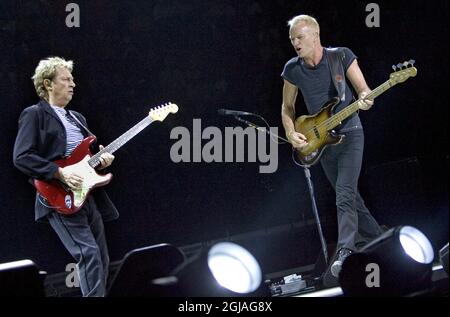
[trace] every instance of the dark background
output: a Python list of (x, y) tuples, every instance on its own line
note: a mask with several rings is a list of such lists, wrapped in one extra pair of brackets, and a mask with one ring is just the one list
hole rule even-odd
[[(374, 88), (388, 79), (392, 64), (415, 58), (419, 75), (381, 95), (372, 110), (360, 114), (366, 133), (365, 157), (360, 183), (363, 196), (378, 221), (389, 226), (408, 224), (423, 230), (438, 250), (448, 239), (448, 1), (378, 1), (381, 12), (381, 28), (368, 28), (365, 23), (367, 1), (236, 1), (229, 0), (80, 1), (81, 28), (69, 28), (65, 25), (67, 1), (0, 1), (1, 63), (0, 99), (2, 107), (0, 149), (0, 263), (29, 257), (50, 273), (62, 271), (71, 259), (49, 226), (34, 222), (34, 191), (25, 177), (12, 165), (12, 152), (20, 111), (38, 101), (30, 78), (39, 60), (52, 55), (74, 60), (75, 96), (69, 107), (84, 114), (102, 144), (108, 144), (145, 116), (151, 107), (169, 101), (179, 104), (180, 111), (163, 122), (154, 123), (117, 152), (113, 166), (114, 180), (108, 187), (108, 192), (121, 213), (121, 218), (106, 227), (112, 261), (118, 260), (134, 248), (166, 242), (179, 246), (247, 236), (241, 243), (257, 256), (267, 273), (313, 263), (320, 252), (320, 244), (314, 224), (303, 170), (293, 164), (289, 145), (279, 145), (279, 168), (274, 174), (258, 174), (259, 163), (172, 163), (169, 152), (175, 141), (169, 139), (171, 128), (185, 125), (191, 132), (193, 118), (202, 119), (202, 127), (217, 126), (223, 131), (226, 126), (242, 125), (231, 118), (217, 116), (217, 108), (226, 108), (255, 112), (261, 115), (284, 136), (280, 116), (282, 82), (280, 74), (285, 63), (295, 55), (288, 38), (287, 20), (300, 13), (315, 15), (321, 26), (321, 37), (323, 46), (347, 46), (353, 50), (370, 86)], [(336, 219), (333, 193), (318, 165), (312, 171), (318, 205), (327, 242), (336, 242)], [(298, 113), (305, 111), (299, 99)]]

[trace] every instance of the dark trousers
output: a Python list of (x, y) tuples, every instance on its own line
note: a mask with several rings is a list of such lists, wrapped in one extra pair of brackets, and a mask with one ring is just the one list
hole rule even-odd
[(77, 213), (67, 216), (54, 212), (48, 214), (48, 220), (60, 239), (77, 263), (78, 273), (82, 296), (90, 296), (101, 297), (105, 295), (109, 264), (109, 258), (105, 236), (103, 221), (95, 203), (95, 200), (90, 196), (83, 207)]
[(343, 143), (334, 146), (330, 146), (325, 150), (321, 159), (322, 166), (326, 175), (336, 192), (336, 198), (338, 229), (338, 234), (337, 251), (343, 247), (354, 250), (381, 234), (382, 230), (365, 205), (363, 199), (358, 190), (358, 181), (361, 169), (364, 146), (364, 134), (363, 130), (354, 130), (347, 133)]

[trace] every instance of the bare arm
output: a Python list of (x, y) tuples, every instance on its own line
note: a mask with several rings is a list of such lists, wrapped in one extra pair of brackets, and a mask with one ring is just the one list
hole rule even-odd
[(363, 99), (363, 102), (360, 103), (360, 109), (364, 110), (368, 110), (373, 104), (373, 100), (363, 98), (368, 95), (371, 91), (366, 82), (363, 74), (358, 64), (356, 58), (352, 63), (348, 69), (346, 74), (352, 85), (356, 91), (359, 99)]
[(295, 124), (294, 126), (295, 118), (295, 103), (297, 96), (298, 92), (298, 88), (294, 85), (285, 80), (284, 79), (282, 109), (281, 113), (282, 121), (287, 137), (291, 144), (295, 147), (302, 147), (307, 144), (306, 137), (302, 134), (295, 131)]

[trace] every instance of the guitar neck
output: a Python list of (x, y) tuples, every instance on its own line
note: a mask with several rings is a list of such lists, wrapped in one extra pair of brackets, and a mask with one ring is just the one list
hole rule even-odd
[[(355, 112), (359, 110), (359, 104), (360, 100), (357, 100), (329, 118), (325, 122), (327, 130), (330, 130), (341, 124), (341, 122), (350, 116)], [(366, 97), (368, 99), (374, 99), (395, 85), (389, 80), (379, 86), (369, 93)]]
[(99, 159), (102, 154), (106, 152), (112, 154), (124, 145), (130, 140), (144, 129), (154, 121), (148, 116), (142, 120), (119, 137), (103, 149), (91, 157), (88, 161), (89, 165), (94, 168), (95, 168), (101, 164)]

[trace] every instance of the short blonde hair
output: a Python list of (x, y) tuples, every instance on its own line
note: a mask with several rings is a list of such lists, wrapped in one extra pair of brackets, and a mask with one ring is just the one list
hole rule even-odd
[(41, 60), (35, 70), (34, 74), (31, 78), (33, 81), (36, 92), (38, 96), (42, 99), (48, 98), (48, 93), (44, 85), (44, 80), (47, 79), (51, 80), (55, 77), (56, 73), (58, 67), (63, 67), (67, 69), (72, 73), (73, 67), (73, 61), (70, 60), (68, 61), (60, 57), (48, 57), (48, 58)]
[(317, 21), (314, 17), (307, 15), (299, 15), (294, 17), (290, 20), (287, 23), (291, 30), (293, 26), (294, 26), (301, 22), (308, 26), (313, 28), (317, 30), (318, 34), (320, 34), (320, 27)]

